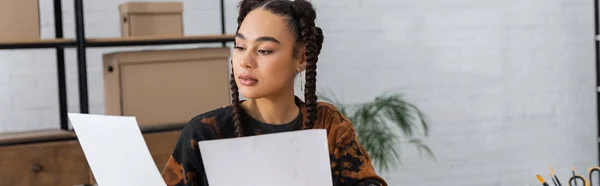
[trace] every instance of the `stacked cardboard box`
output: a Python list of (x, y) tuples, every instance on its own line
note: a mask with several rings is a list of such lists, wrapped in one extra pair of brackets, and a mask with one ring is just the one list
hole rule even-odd
[[(142, 128), (185, 123), (196, 115), (229, 103), (229, 89), (228, 62), (230, 50), (226, 48), (196, 48), (194, 49), (174, 49), (131, 51), (119, 51), (103, 55), (104, 67), (105, 113), (109, 115), (135, 116)], [(182, 2), (130, 2), (119, 5), (122, 37), (173, 37), (184, 36), (182, 16), (183, 6)]]
[(28, 40), (39, 40), (41, 36), (40, 30), (39, 4), (38, 0), (2, 0), (0, 3), (0, 25), (0, 40), (3, 41)]
[(140, 36), (183, 36), (184, 34), (182, 12), (183, 14), (183, 4), (180, 2), (131, 2), (122, 4), (119, 6), (121, 21), (121, 37)]
[(223, 106), (229, 103), (229, 92), (228, 59), (230, 51), (228, 48), (199, 48), (197, 49), (183, 49), (118, 52), (104, 55), (105, 101), (106, 114), (115, 115), (136, 116), (140, 125), (151, 126), (186, 123), (196, 115), (209, 110)]

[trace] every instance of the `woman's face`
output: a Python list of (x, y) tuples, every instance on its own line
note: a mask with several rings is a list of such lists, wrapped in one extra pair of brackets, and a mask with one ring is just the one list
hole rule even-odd
[(293, 87), (294, 78), (298, 72), (304, 70), (306, 64), (304, 54), (304, 50), (299, 50), (297, 57), (293, 55), (295, 41), (293, 36), (288, 29), (286, 20), (282, 17), (260, 8), (258, 8), (248, 13), (241, 25), (235, 40), (236, 45), (232, 57), (232, 62), (235, 80), (238, 86), (240, 94), (246, 98), (253, 99), (289, 93), (293, 94)]

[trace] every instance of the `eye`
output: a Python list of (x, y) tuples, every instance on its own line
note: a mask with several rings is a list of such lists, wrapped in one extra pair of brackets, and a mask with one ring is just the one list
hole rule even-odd
[(259, 53), (263, 55), (267, 55), (272, 53), (272, 50), (258, 50)]
[(234, 48), (237, 50), (241, 50), (242, 51), (246, 49), (240, 46), (235, 46)]

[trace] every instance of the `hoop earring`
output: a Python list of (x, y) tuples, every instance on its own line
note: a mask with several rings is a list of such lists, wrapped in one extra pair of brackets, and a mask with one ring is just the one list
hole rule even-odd
[(301, 84), (300, 82), (301, 90), (302, 91), (304, 91), (304, 85), (303, 80), (304, 82), (304, 76), (302, 71), (300, 72), (301, 80)]

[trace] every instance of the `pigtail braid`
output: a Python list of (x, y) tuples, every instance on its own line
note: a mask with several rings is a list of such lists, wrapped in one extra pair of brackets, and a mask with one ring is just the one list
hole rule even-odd
[(295, 0), (292, 4), (293, 9), (296, 15), (295, 15), (299, 20), (299, 26), (300, 36), (306, 48), (306, 57), (307, 63), (306, 72), (305, 97), (307, 117), (305, 128), (312, 128), (317, 118), (317, 107), (316, 84), (318, 54), (320, 53), (321, 44), (317, 38), (319, 29), (315, 25), (316, 12), (310, 3), (304, 0)]
[[(234, 135), (238, 137), (244, 136), (243, 124), (242, 119), (242, 114), (243, 110), (240, 103), (238, 87), (236, 83), (234, 74), (233, 69), (233, 65), (230, 78), (230, 86), (232, 102), (233, 110), (232, 115), (233, 119)], [(265, 0), (242, 0), (238, 6), (239, 10), (239, 17), (237, 18), (238, 26), (236, 32), (238, 31), (240, 26), (242, 22), (245, 18), (248, 13), (255, 8), (266, 2)]]
[(231, 95), (232, 99), (233, 110), (232, 114), (233, 116), (233, 120), (234, 134), (238, 137), (244, 136), (243, 135), (243, 126), (241, 116), (242, 109), (239, 98), (239, 93), (237, 85), (235, 79), (233, 71), (233, 67), (232, 70), (230, 82)]
[(317, 55), (319, 55), (322, 47), (322, 45), (324, 38), (322, 30), (320, 27), (315, 27), (317, 34), (316, 32), (316, 36), (317, 52), (316, 50)]

